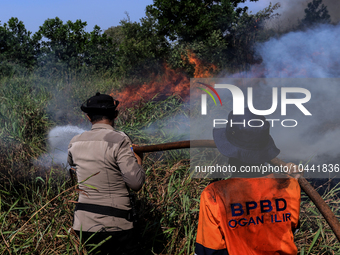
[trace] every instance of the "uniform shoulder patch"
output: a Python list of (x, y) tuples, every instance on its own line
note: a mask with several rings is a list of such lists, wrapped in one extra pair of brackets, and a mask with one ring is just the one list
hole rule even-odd
[(118, 131), (111, 131), (107, 133), (103, 138), (105, 141), (113, 143), (118, 143), (125, 139), (126, 135), (125, 133)]
[(75, 135), (71, 140), (69, 144), (70, 145), (75, 142), (76, 142), (78, 138), (79, 138), (81, 134), (77, 134), (79, 135)]

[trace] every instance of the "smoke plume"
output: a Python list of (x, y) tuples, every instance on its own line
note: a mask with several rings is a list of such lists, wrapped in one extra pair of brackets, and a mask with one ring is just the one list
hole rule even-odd
[[(306, 16), (304, 11), (307, 7), (308, 3), (312, 2), (312, 0), (290, 0), (280, 1), (260, 0), (263, 7), (268, 6), (271, 2), (274, 4), (279, 2), (281, 6), (277, 11), (280, 15), (279, 19), (275, 19), (268, 23), (269, 27), (279, 31), (285, 31), (289, 30), (293, 28), (298, 24), (299, 20), (301, 20)], [(340, 2), (336, 0), (323, 0), (322, 4), (324, 4), (327, 8), (328, 12), (331, 17), (331, 24), (335, 24), (339, 23), (340, 19)]]
[(48, 152), (40, 157), (34, 164), (39, 164), (48, 167), (54, 164), (62, 165), (67, 166), (67, 157), (68, 147), (69, 143), (74, 136), (82, 133), (87, 130), (74, 126), (69, 125), (65, 126), (59, 126), (55, 127), (49, 131), (48, 136)]
[[(336, 162), (340, 154), (339, 136), (340, 134), (340, 117), (339, 113), (340, 105), (339, 97), (340, 91), (340, 68), (340, 48), (337, 42), (340, 40), (340, 25), (321, 25), (319, 27), (302, 32), (292, 32), (285, 35), (278, 39), (272, 39), (262, 44), (258, 45), (257, 52), (263, 60), (261, 65), (253, 66), (250, 71), (233, 75), (233, 77), (266, 78), (266, 85), (262, 86), (261, 90), (266, 91), (271, 86), (278, 86), (270, 82), (272, 78), (281, 78), (286, 83), (292, 83), (288, 86), (306, 88), (311, 92), (312, 98), (308, 106), (308, 110), (313, 114), (309, 117), (302, 118), (300, 111), (296, 109), (296, 113), (291, 113), (288, 117), (297, 119), (300, 124), (295, 128), (288, 130), (284, 128), (273, 128), (271, 133), (277, 145), (281, 150), (281, 156), (287, 160), (292, 160), (298, 163), (301, 160), (305, 162), (312, 158), (311, 162), (325, 163)], [(268, 104), (263, 109), (269, 109)], [(256, 101), (262, 101), (262, 99), (257, 98)], [(303, 79), (293, 79), (295, 78), (305, 78)]]

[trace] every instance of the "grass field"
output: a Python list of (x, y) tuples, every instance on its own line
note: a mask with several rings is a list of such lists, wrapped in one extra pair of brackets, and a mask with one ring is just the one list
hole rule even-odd
[[(33, 164), (32, 160), (46, 152), (46, 134), (51, 127), (69, 124), (80, 125), (86, 121), (78, 106), (87, 98), (97, 91), (109, 93), (114, 89), (119, 89), (130, 81), (119, 83), (110, 79), (84, 73), (64, 76), (42, 76), (35, 74), (18, 74), (0, 79), (0, 97), (2, 102), (0, 108), (0, 250), (0, 254), (87, 254), (79, 239), (71, 229), (74, 205), (73, 201), (77, 201), (77, 193), (72, 185), (67, 169), (61, 166), (46, 167)], [(189, 150), (178, 150), (145, 155), (144, 166), (147, 176), (145, 185), (137, 194), (137, 209), (139, 213), (138, 234), (141, 254), (194, 254), (194, 245), (198, 220), (199, 198), (202, 191), (212, 180), (208, 179), (191, 179), (189, 171)], [(136, 144), (162, 143), (182, 139), (182, 133), (169, 134), (168, 130), (175, 130), (181, 120), (171, 118), (176, 115), (187, 116), (188, 110), (180, 97), (174, 96), (157, 102), (157, 95), (153, 101), (144, 102), (132, 108), (121, 110), (119, 119), (116, 123), (117, 129), (127, 132)], [(340, 254), (340, 244), (321, 215), (306, 195), (302, 194), (301, 211), (301, 228), (294, 238), (300, 254)], [(329, 187), (325, 184), (322, 196), (336, 214), (339, 215), (339, 186)]]

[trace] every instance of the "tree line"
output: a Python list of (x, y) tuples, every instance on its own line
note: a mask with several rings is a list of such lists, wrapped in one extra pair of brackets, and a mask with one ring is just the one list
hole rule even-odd
[[(91, 32), (85, 32), (87, 23), (80, 20), (64, 22), (57, 17), (52, 19), (47, 19), (37, 32), (33, 34), (25, 28), (23, 22), (13, 17), (6, 23), (0, 26), (0, 75), (5, 75), (21, 68), (26, 71), (37, 70), (43, 72), (75, 70), (85, 69), (91, 71), (108, 73), (116, 77), (133, 75), (142, 76), (159, 71), (165, 64), (173, 68), (180, 68), (191, 75), (192, 67), (186, 59), (188, 51), (195, 53), (200, 59), (214, 64), (220, 69), (226, 69), (231, 72), (240, 68), (245, 69), (250, 65), (260, 61), (255, 54), (255, 44), (268, 39), (272, 34), (264, 29), (265, 22), (277, 15), (273, 12), (279, 8), (279, 4), (271, 5), (256, 14), (249, 13), (247, 7), (238, 7), (246, 0), (189, 0), (185, 1), (167, 0), (154, 0), (153, 4), (147, 6), (145, 16), (138, 22), (131, 22), (129, 17), (121, 21), (119, 26), (111, 27), (103, 32), (99, 26), (95, 26)], [(300, 23), (301, 30), (317, 22), (331, 22), (325, 5), (320, 6), (322, 0), (313, 0), (305, 11), (306, 16)], [(255, 2), (259, 0), (249, 0)]]

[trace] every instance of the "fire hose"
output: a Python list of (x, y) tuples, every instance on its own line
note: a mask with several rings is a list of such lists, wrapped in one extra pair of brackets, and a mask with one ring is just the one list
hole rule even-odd
[[(319, 194), (310, 184), (305, 178), (301, 176), (298, 179), (299, 184), (302, 189), (308, 196), (313, 202), (325, 219), (340, 243), (340, 224), (336, 217), (329, 207)], [(143, 153), (161, 151), (167, 150), (182, 149), (193, 147), (216, 148), (216, 146), (213, 140), (194, 140), (190, 141), (189, 140), (185, 141), (181, 141), (152, 145), (140, 146), (133, 146), (134, 151), (137, 153)], [(287, 163), (277, 158), (273, 158), (269, 163), (276, 166), (285, 166)]]

